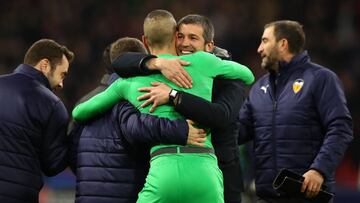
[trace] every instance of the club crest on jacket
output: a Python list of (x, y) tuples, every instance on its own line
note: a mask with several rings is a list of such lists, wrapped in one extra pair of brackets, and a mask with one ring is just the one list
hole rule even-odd
[(302, 79), (296, 79), (293, 84), (293, 90), (295, 94), (299, 92), (302, 88), (304, 83), (304, 80)]

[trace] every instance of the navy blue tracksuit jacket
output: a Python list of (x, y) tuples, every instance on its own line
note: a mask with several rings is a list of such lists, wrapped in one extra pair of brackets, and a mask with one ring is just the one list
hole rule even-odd
[(335, 171), (352, 139), (352, 119), (348, 110), (344, 93), (338, 77), (330, 70), (310, 61), (309, 54), (305, 51), (296, 56), (288, 63), (280, 63), (279, 74), (267, 74), (261, 78), (253, 85), (240, 113), (241, 125), (239, 139), (240, 143), (253, 139), (254, 145), (256, 188), (257, 194), (262, 197), (277, 197), (283, 195), (278, 193), (273, 189), (272, 184), (276, 175), (283, 167), (303, 175), (308, 169), (314, 169), (320, 172), (324, 178), (324, 183), (330, 191), (334, 192), (334, 177)]
[(66, 131), (68, 120), (68, 114), (63, 104), (60, 100), (50, 89), (49, 83), (46, 77), (39, 71), (28, 65), (22, 64), (11, 74), (0, 76), (0, 180), (0, 202), (13, 203), (33, 203), (38, 202), (38, 194), (43, 184), (42, 177), (42, 173), (48, 176), (53, 176), (65, 169), (67, 165), (67, 144)]

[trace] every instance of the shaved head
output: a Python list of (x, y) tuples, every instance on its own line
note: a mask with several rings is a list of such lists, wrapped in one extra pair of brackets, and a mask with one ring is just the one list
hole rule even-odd
[(172, 43), (173, 37), (176, 30), (176, 25), (177, 27), (176, 21), (171, 13), (165, 10), (157, 10), (150, 12), (147, 16), (144, 21), (144, 36), (147, 38), (149, 46), (150, 46), (157, 49), (167, 46)]

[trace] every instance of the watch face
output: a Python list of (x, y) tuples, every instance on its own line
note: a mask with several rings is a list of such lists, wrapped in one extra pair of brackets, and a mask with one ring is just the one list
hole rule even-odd
[(178, 92), (176, 90), (172, 89), (170, 93), (170, 96), (174, 98), (175, 98)]

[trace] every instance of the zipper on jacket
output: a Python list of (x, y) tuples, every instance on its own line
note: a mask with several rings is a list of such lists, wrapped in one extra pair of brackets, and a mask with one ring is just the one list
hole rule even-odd
[(276, 119), (275, 121), (277, 106), (277, 90), (276, 92), (278, 80), (278, 76), (275, 76), (274, 84), (273, 89), (274, 98), (273, 103), (272, 121), (272, 137), (273, 155), (272, 153), (274, 163), (274, 167), (276, 171), (275, 170), (276, 174), (278, 170), (277, 161), (277, 155), (276, 138)]
[(272, 120), (272, 140), (273, 150), (274, 166), (277, 172), (278, 169), (277, 166), (277, 155), (276, 138), (276, 126), (275, 128), (276, 124), (275, 117), (277, 106), (277, 102), (276, 99), (273, 103), (273, 107)]

